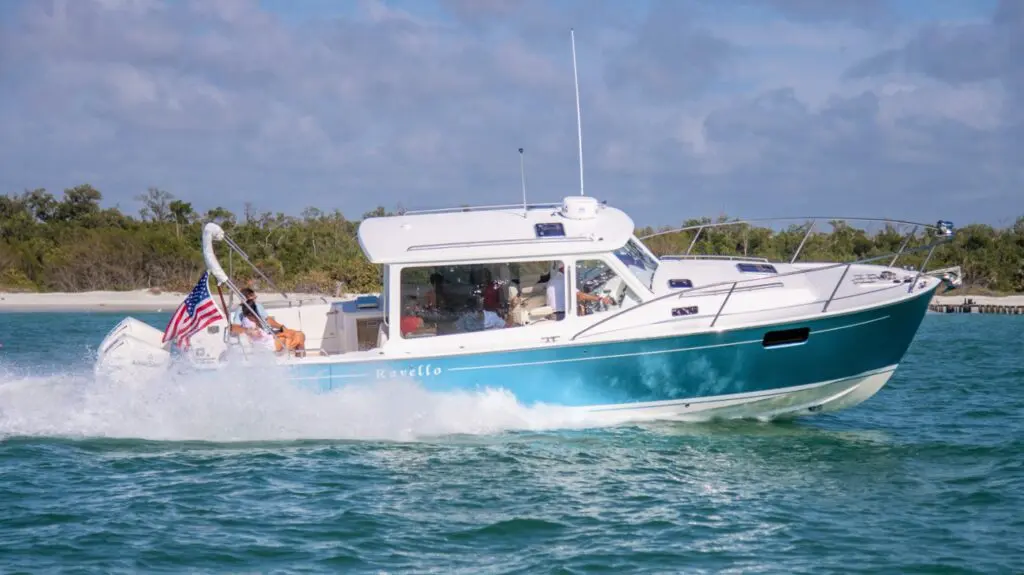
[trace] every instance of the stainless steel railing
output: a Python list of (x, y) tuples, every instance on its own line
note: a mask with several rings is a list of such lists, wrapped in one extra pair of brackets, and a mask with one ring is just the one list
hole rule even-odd
[(911, 240), (919, 230), (931, 231), (938, 235), (943, 235), (948, 225), (951, 229), (949, 222), (941, 222), (937, 225), (926, 224), (904, 220), (881, 218), (809, 216), (804, 217), (782, 217), (758, 218), (720, 222), (708, 222), (666, 230), (656, 232), (640, 237), (641, 242), (652, 238), (672, 234), (696, 231), (685, 253), (681, 255), (663, 256), (664, 259), (685, 258), (704, 259), (712, 256), (696, 255), (691, 255), (693, 250), (702, 234), (707, 230), (715, 228), (738, 226), (749, 226), (756, 223), (761, 223), (791, 221), (801, 221), (805, 222), (806, 229), (795, 251), (788, 259), (789, 263), (795, 263), (819, 221), (866, 222), (906, 225), (913, 226), (912, 230), (907, 234), (900, 249), (893, 254), (893, 258), (889, 265), (893, 266)]
[(476, 206), (455, 206), (449, 207), (414, 210), (401, 210), (398, 215), (439, 214), (444, 213), (473, 212), (497, 210), (525, 209), (557, 208), (561, 206), (561, 202), (544, 202), (546, 203), (512, 204), (480, 205)]
[[(896, 252), (865, 258), (850, 262), (827, 264), (810, 268), (775, 274), (768, 277), (761, 277), (723, 281), (703, 286), (680, 289), (651, 299), (630, 308), (618, 311), (578, 331), (569, 341), (573, 341), (603, 324), (661, 301), (711, 295), (708, 290), (718, 289), (720, 293), (727, 288), (726, 296), (712, 317), (709, 327), (714, 327), (723, 313), (737, 287), (792, 276), (804, 275), (842, 268), (843, 271), (827, 299), (798, 304), (804, 306), (823, 303), (820, 313), (826, 313), (831, 305), (850, 270), (854, 265), (866, 264), (891, 258), (889, 267), (902, 255), (919, 252), (927, 250), (928, 254), (913, 280), (909, 282), (908, 293), (913, 293), (916, 285), (925, 271), (934, 251), (937, 247), (953, 240), (952, 226), (942, 221), (937, 227), (911, 222), (900, 222), (914, 225), (916, 229), (922, 227), (938, 232), (927, 245), (907, 249), (908, 240), (904, 240)], [(716, 227), (722, 225), (734, 225), (742, 222), (725, 222), (717, 224), (705, 224), (672, 230), (644, 236), (642, 239), (682, 230), (700, 230), (707, 227)], [(679, 319), (691, 319), (708, 316), (691, 315)], [(887, 285), (885, 289), (890, 289), (902, 284)], [(806, 233), (800, 247), (806, 242)], [(874, 292), (865, 292), (857, 295), (866, 295)], [(873, 221), (893, 221), (889, 220), (874, 219)], [(796, 260), (796, 253), (790, 262)]]
[(737, 261), (759, 262), (764, 263), (770, 263), (768, 258), (753, 256), (740, 256), (713, 254), (686, 254), (682, 255), (668, 255), (659, 257), (658, 260), (679, 260), (688, 259), (692, 260), (701, 259)]

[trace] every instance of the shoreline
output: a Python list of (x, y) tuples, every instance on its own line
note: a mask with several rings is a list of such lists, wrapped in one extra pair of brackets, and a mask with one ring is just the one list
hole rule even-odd
[[(144, 312), (171, 313), (181, 304), (187, 294), (180, 292), (164, 292), (156, 294), (146, 289), (129, 291), (97, 291), (72, 293), (62, 292), (34, 293), (0, 292), (0, 312), (31, 313), (60, 312)], [(973, 300), (975, 305), (1012, 306), (1024, 306), (1024, 295), (994, 296), (968, 295), (934, 295), (930, 303), (938, 305), (962, 305), (966, 299)], [(300, 300), (341, 301), (355, 298), (360, 294), (344, 294), (340, 297), (308, 293), (287, 293), (291, 301)], [(260, 292), (259, 302), (268, 307), (286, 301), (280, 293)]]
[(966, 300), (971, 300), (974, 305), (985, 306), (1024, 306), (1024, 295), (994, 296), (989, 296), (965, 294), (963, 295), (937, 295), (932, 297), (931, 303), (938, 305), (963, 305)]
[[(62, 292), (32, 293), (0, 292), (0, 313), (92, 312), (143, 312), (172, 313), (184, 300), (187, 294), (183, 292), (164, 292), (157, 294), (151, 292), (147, 289), (128, 291), (98, 291), (71, 293)], [(356, 294), (345, 294), (340, 297), (303, 293), (287, 293), (291, 300), (321, 299), (328, 302), (350, 299)], [(276, 306), (273, 304), (286, 301), (280, 293), (260, 292), (258, 301), (268, 308)]]

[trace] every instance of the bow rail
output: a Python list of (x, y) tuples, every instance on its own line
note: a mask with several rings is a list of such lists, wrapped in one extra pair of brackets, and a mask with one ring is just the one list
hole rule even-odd
[[(704, 230), (724, 227), (747, 226), (758, 223), (803, 221), (807, 223), (797, 229), (807, 227), (797, 248), (789, 259), (789, 263), (795, 263), (814, 230), (817, 223), (821, 221), (830, 222), (867, 222), (913, 226), (911, 230), (905, 237), (899, 250), (893, 254), (893, 259), (889, 266), (893, 265), (919, 230), (941, 236), (952, 232), (952, 223), (940, 220), (936, 225), (897, 219), (861, 217), (811, 216), (777, 217), (756, 218), (718, 222), (705, 222), (656, 232), (637, 238), (645, 242), (652, 238), (668, 235), (696, 231), (685, 253), (680, 255), (672, 255), (662, 256), (661, 259), (710, 259), (714, 257), (739, 259), (740, 256), (716, 256), (691, 254)], [(743, 258), (762, 259), (744, 255)]]
[[(900, 256), (927, 251), (927, 256), (908, 287), (908, 293), (913, 293), (922, 275), (933, 275), (933, 272), (926, 272), (928, 264), (936, 248), (952, 241), (954, 234), (952, 223), (940, 220), (936, 225), (877, 218), (830, 218), (829, 221), (871, 221), (912, 225), (913, 229), (903, 240), (897, 251), (846, 262), (839, 262), (774, 274), (769, 277), (756, 277), (737, 280), (728, 280), (707, 285), (676, 290), (614, 313), (582, 329), (571, 337), (569, 341), (575, 341), (583, 335), (612, 320), (659, 302), (726, 293), (725, 297), (713, 315), (685, 315), (681, 317), (692, 319), (703, 317), (712, 319), (708, 327), (714, 327), (725, 310), (737, 288), (755, 289), (779, 286), (777, 279), (791, 276), (806, 275), (843, 268), (843, 272), (827, 299), (796, 304), (803, 307), (822, 303), (821, 313), (825, 314), (834, 300), (866, 295), (877, 290), (836, 298), (838, 292), (852, 267), (889, 259), (888, 267), (892, 267)], [(639, 238), (643, 240), (666, 234), (697, 230), (698, 234), (706, 228), (748, 224), (754, 222), (792, 220), (798, 218), (765, 218), (736, 221), (699, 224), (650, 234)], [(933, 237), (928, 244), (907, 249), (910, 242), (917, 230), (922, 228)], [(821, 218), (813, 218), (789, 264), (793, 263), (813, 230), (814, 222)], [(659, 259), (686, 259), (718, 256), (690, 255), (698, 236), (695, 236), (686, 254), (679, 256), (665, 256)], [(934, 271), (938, 274), (947, 274), (949, 268)], [(901, 284), (888, 285), (882, 289), (890, 289)], [(772, 285), (764, 285), (770, 281)]]

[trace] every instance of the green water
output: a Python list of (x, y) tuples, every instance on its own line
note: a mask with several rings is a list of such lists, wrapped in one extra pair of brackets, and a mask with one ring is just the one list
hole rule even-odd
[[(658, 424), (588, 429), (552, 410), (525, 409), (498, 391), (474, 395), (430, 395), (411, 388), (379, 388), (324, 398), (289, 388), (270, 373), (264, 381), (236, 381), (227, 376), (169, 381), (159, 389), (114, 387), (91, 377), (89, 353), (120, 316), (105, 314), (6, 314), (0, 325), (0, 572), (44, 572), (661, 573), (1024, 573), (1024, 320), (1010, 316), (929, 315), (900, 370), (880, 394), (853, 410), (789, 423)], [(161, 327), (166, 314), (139, 316)]]

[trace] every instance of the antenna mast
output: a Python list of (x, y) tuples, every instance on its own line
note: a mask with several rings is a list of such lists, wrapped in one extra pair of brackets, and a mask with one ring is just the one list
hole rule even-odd
[(525, 175), (524, 158), (524, 150), (521, 146), (518, 150), (520, 157), (521, 176), (522, 188), (523, 203), (524, 213), (524, 218), (528, 216), (527, 203), (527, 196)]
[(578, 133), (579, 155), (580, 181), (580, 195), (584, 196), (584, 182), (583, 157), (581, 119), (579, 92), (578, 77), (574, 36), (574, 30), (571, 28), (572, 55), (573, 59), (574, 78), (576, 97), (576, 104)]

